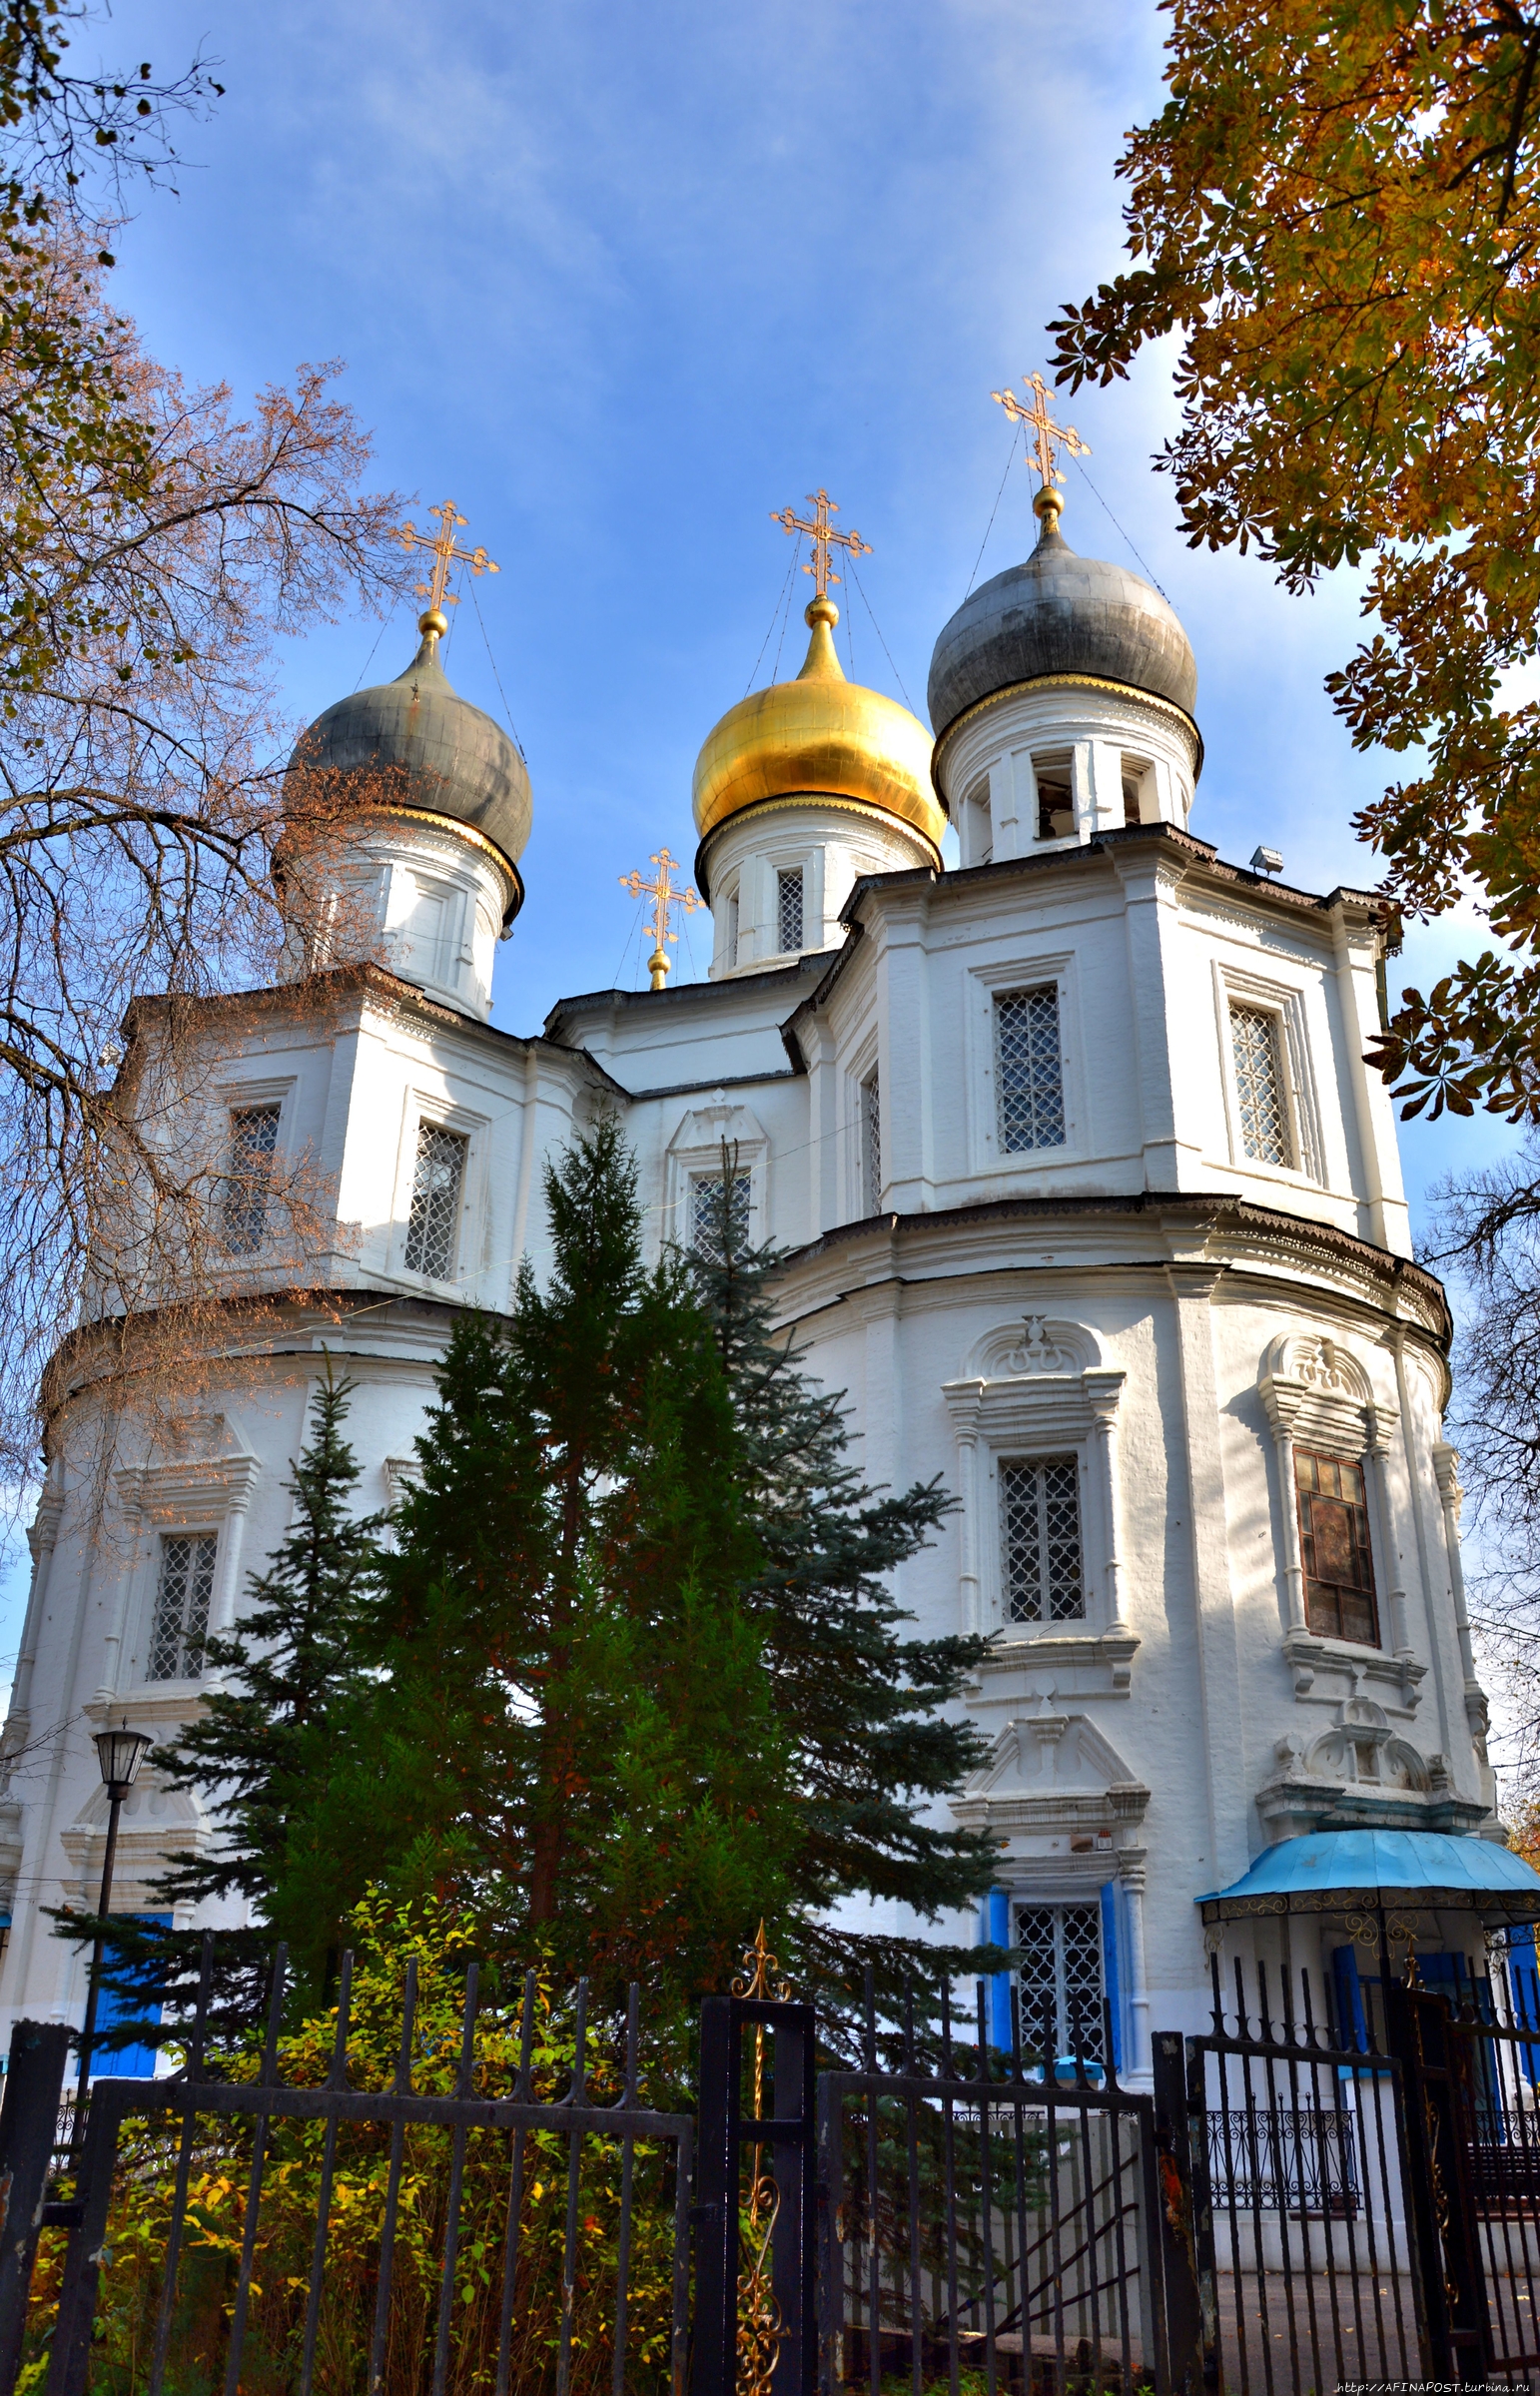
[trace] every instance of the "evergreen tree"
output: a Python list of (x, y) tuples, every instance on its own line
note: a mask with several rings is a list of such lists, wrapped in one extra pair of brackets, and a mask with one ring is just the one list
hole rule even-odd
[(496, 1948), (592, 1975), (607, 1990), (633, 1975), (683, 1997), (720, 1984), (761, 1914), (778, 1914), (794, 1821), (756, 1628), (741, 1599), (757, 1568), (736, 1426), (711, 1326), (688, 1269), (676, 1259), (644, 1272), (634, 1167), (613, 1124), (602, 1124), (545, 1176), (555, 1267), (543, 1291), (526, 1266), (506, 1325), (466, 1317), (452, 1335), (410, 1491), (396, 1516), (397, 1550), (383, 1559), (369, 1650), (379, 1674), (354, 1699), (323, 1821), (291, 1852), (313, 1879), (288, 1902), (336, 1921), (370, 1882), (409, 1895), (426, 1887), (471, 1903)]
[(983, 1637), (909, 1638), (890, 1576), (928, 1544), (954, 1503), (937, 1479), (892, 1494), (872, 1490), (851, 1461), (844, 1394), (822, 1390), (804, 1370), (799, 1352), (776, 1326), (772, 1284), (784, 1258), (772, 1248), (751, 1249), (730, 1202), (736, 1160), (726, 1151), (720, 1185), (708, 1203), (707, 1236), (692, 1264), (717, 1337), (742, 1449), (741, 1473), (762, 1557), (747, 1602), (762, 1639), (776, 1718), (789, 1747), (798, 1835), (788, 1873), (801, 1981), (812, 1992), (854, 1994), (868, 1965), (891, 1999), (906, 1980), (1003, 1964), (1004, 1953), (852, 1933), (827, 1919), (846, 1900), (895, 1901), (928, 1923), (974, 1905), (996, 1877), (999, 1850), (993, 1833), (947, 1827), (937, 1808), (985, 1758), (988, 1744), (969, 1721), (946, 1713), (989, 1646)]

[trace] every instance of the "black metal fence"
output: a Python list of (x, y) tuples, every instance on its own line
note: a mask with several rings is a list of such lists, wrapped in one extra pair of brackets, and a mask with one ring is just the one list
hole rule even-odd
[(1214, 1972), (1209, 2030), (1155, 2037), (1153, 2094), (1125, 2085), (1076, 2028), (1062, 2055), (1051, 2016), (990, 2043), (982, 1985), (975, 2023), (867, 2015), (857, 2063), (819, 2071), (814, 2010), (764, 1992), (705, 2003), (694, 2110), (643, 2104), (638, 1993), (621, 2019), (591, 2021), (584, 1988), (558, 2002), (530, 1977), (514, 2006), (481, 2005), (474, 1966), (451, 1996), (439, 1970), (420, 2007), (414, 1966), (385, 2010), (378, 1981), (363, 1998), (345, 1962), (336, 2021), (322, 2045), (280, 2036), (285, 1973), (277, 1961), (264, 2051), (216, 2076), (200, 2010), (184, 2070), (172, 2078), (95, 2082), (82, 2145), (58, 2125), (69, 2029), (18, 2023), (0, 2118), (0, 2396), (26, 2371), (39, 2396), (185, 2396), (283, 2388), (305, 2396), (960, 2396), (1322, 2391), (1356, 2380), (1540, 2385), (1540, 2022), (1523, 2014), (1501, 1975), (1436, 1995), (1403, 1967), (1374, 1983), (1375, 2001), (1344, 2023), (1306, 1973)]
[[(350, 2085), (351, 1959), (345, 1958), (330, 2071), (319, 2084), (297, 2085), (279, 2070), (285, 1960), (279, 1951), (264, 2054), (252, 2080), (213, 2079), (204, 2068), (202, 2007), (186, 2072), (160, 2080), (99, 2079), (92, 2088), (85, 2138), (59, 2198), (48, 2199), (63, 2050), (40, 2052), (45, 2084), (17, 2119), (13, 2065), (2, 2144), (14, 2202), (3, 2237), (0, 2338), (8, 2392), (31, 2339), (48, 2360), (44, 2396), (84, 2396), (89, 2387), (145, 2388), (153, 2396), (189, 2387), (368, 2388), (369, 2392), (551, 2389), (559, 2396), (681, 2387), (685, 2369), (694, 2116), (650, 2110), (638, 2100), (639, 2014), (636, 1990), (600, 2087), (582, 1984), (554, 2059), (534, 1975), (492, 2060), (477, 2048), (477, 1969), (466, 1974), (456, 2054), (419, 2035), (415, 1965), (407, 1966), (391, 2083), (369, 2090)], [(25, 2318), (26, 2289), (43, 2268), (51, 2297)], [(554, 2096), (540, 2092), (555, 2070), (567, 2083)], [(36, 2257), (52, 2230), (63, 2251)]]

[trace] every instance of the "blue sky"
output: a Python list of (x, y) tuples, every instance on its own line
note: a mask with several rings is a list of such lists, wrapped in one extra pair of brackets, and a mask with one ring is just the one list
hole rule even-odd
[[(108, 52), (174, 71), (202, 41), (228, 89), (212, 122), (187, 130), (180, 198), (146, 199), (120, 240), (116, 292), (158, 354), (196, 381), (228, 380), (241, 398), (304, 361), (344, 360), (346, 395), (377, 434), (379, 474), (425, 506), (451, 494), (503, 570), (476, 588), (496, 675), (468, 599), (457, 613), (446, 666), (463, 693), (501, 715), (500, 683), (530, 762), (535, 804), (524, 917), (500, 957), (497, 1020), (529, 1031), (559, 994), (644, 980), (635, 906), (616, 878), (662, 844), (691, 860), (690, 768), (710, 724), (747, 688), (786, 576), (790, 545), (768, 514), (824, 482), (874, 549), (861, 574), (894, 666), (859, 599), (850, 611), (855, 675), (922, 705), (931, 643), (970, 583), (1023, 555), (1033, 537), (1028, 476), (1014, 467), (988, 536), (1011, 436), (989, 391), (1047, 361), (1046, 320), (1120, 263), (1117, 154), (1123, 129), (1158, 106), (1160, 18), (1148, 0), (656, 0), (646, 9), (588, 0), (425, 9), (395, 0), (283, 0), (216, 10), (208, 0), (119, 0)], [(1376, 879), (1347, 822), (1383, 779), (1375, 760), (1354, 758), (1320, 688), (1355, 636), (1356, 594), (1347, 578), (1307, 600), (1285, 597), (1256, 560), (1193, 553), (1175, 537), (1170, 486), (1148, 462), (1172, 417), (1167, 358), (1147, 359), (1132, 382), (1072, 403), (1101, 500), (1072, 466), (1065, 533), (1081, 550), (1146, 564), (1179, 610), (1196, 652), (1206, 764), (1191, 828), (1243, 861), (1260, 839), (1283, 850), (1287, 878), (1321, 888)], [(392, 622), (306, 628), (286, 659), (286, 693), (297, 724), (355, 684), (400, 671), (413, 645), (407, 612)], [(1487, 1120), (1407, 1132), (1412, 1191), (1502, 1151), (1512, 1136)], [(1470, 933), (1447, 924), (1408, 943), (1407, 978), (1427, 979)]]

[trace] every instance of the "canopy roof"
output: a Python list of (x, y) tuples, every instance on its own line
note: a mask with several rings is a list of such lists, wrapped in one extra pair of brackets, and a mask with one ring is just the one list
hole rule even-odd
[(1400, 1907), (1464, 1909), (1494, 1923), (1540, 1921), (1540, 1874), (1510, 1849), (1483, 1838), (1417, 1830), (1377, 1828), (1330, 1831), (1288, 1839), (1265, 1850), (1237, 1883), (1197, 1899), (1207, 1922), (1262, 1916), (1354, 1910), (1390, 1900)]

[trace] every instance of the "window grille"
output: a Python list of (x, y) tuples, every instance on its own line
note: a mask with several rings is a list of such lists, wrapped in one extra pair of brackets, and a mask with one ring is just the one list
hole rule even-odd
[(225, 1248), (232, 1254), (247, 1255), (261, 1249), (267, 1232), (267, 1217), (281, 1110), (278, 1103), (231, 1110), (229, 1167), (223, 1195), (221, 1226)]
[(1311, 1632), (1373, 1646), (1380, 1644), (1363, 1469), (1359, 1463), (1294, 1451), (1307, 1622)]
[(1000, 1147), (1007, 1154), (1065, 1145), (1066, 1135), (1057, 984), (1001, 995), (995, 1001), (999, 1131)]
[(780, 952), (784, 954), (800, 953), (804, 938), (804, 875), (802, 867), (778, 872), (778, 939)]
[(1003, 1462), (999, 1468), (1007, 1620), (1014, 1622), (1063, 1621), (1085, 1619), (1078, 1460), (1071, 1454)]
[(874, 1070), (861, 1089), (861, 1150), (863, 1206), (866, 1216), (876, 1215), (880, 1207), (882, 1181), (880, 1087), (878, 1073)]
[(1023, 1955), (1017, 1982), (1024, 2052), (1042, 2054), (1046, 2024), (1051, 2017), (1058, 2056), (1078, 2051), (1088, 2060), (1105, 2061), (1105, 1980), (1100, 1903), (1058, 1905), (1021, 1905), (1016, 1909), (1017, 1943)]
[(161, 1565), (151, 1636), (148, 1679), (156, 1681), (197, 1677), (202, 1669), (202, 1658), (214, 1585), (218, 1543), (217, 1533), (165, 1535), (161, 1542)]
[(751, 1175), (743, 1173), (733, 1175), (725, 1188), (721, 1174), (692, 1177), (690, 1192), (690, 1245), (698, 1255), (719, 1262), (723, 1255), (723, 1207), (725, 1202), (728, 1226), (735, 1253), (741, 1253), (749, 1243)]
[(1230, 1010), (1232, 1054), (1243, 1151), (1247, 1158), (1286, 1168), (1293, 1163), (1289, 1137), (1278, 1017), (1270, 1009), (1233, 1005)]
[(407, 1268), (444, 1281), (453, 1276), (456, 1254), (458, 1219), (468, 1142), (465, 1137), (424, 1122), (419, 1129), (404, 1260)]

